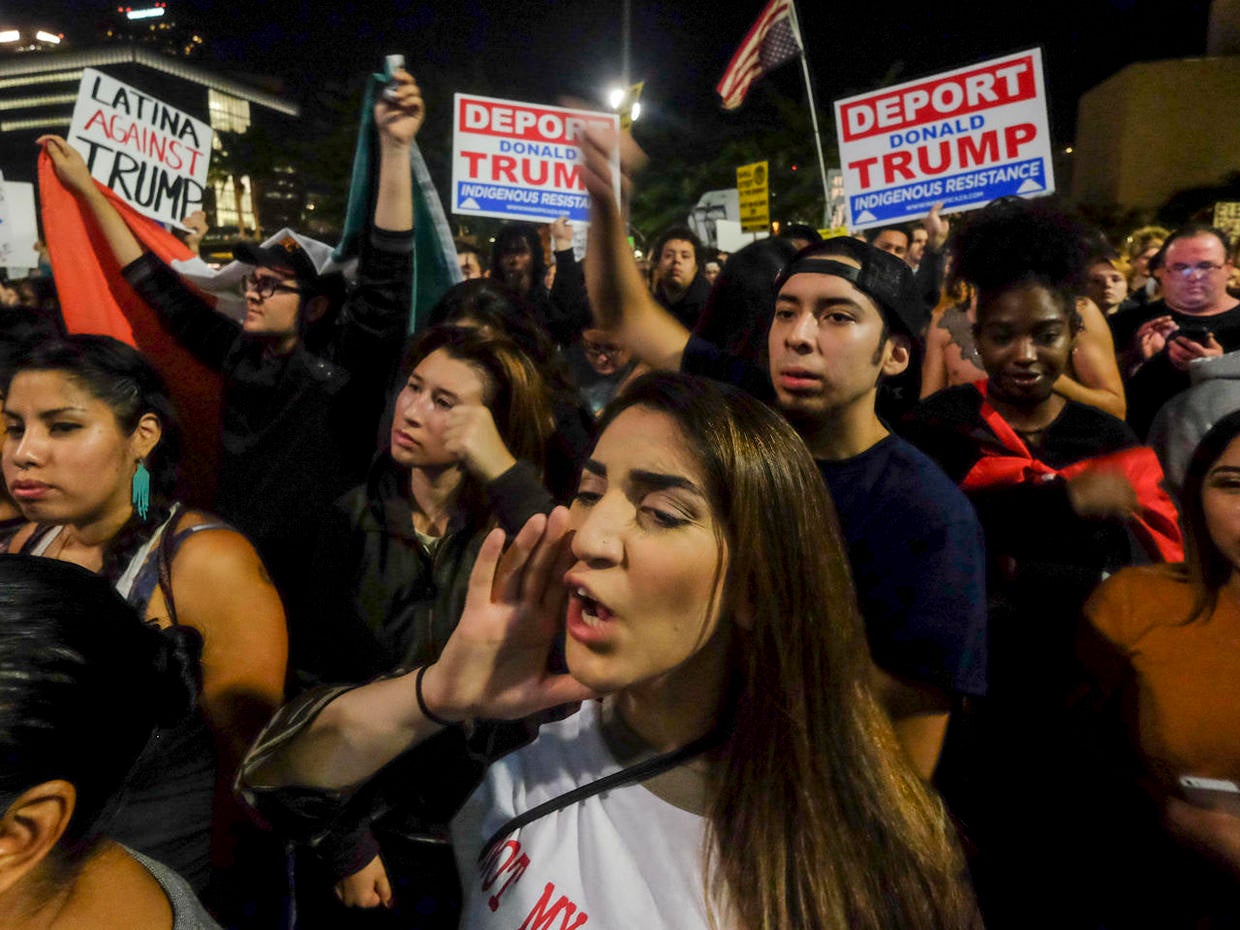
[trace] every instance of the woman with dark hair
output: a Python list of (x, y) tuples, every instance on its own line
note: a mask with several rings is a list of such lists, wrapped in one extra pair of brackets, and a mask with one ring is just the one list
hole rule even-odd
[[(561, 721), (544, 725), (535, 742), (495, 763), (452, 825), (467, 900), (461, 926), (474, 928), (561, 923), (635, 927), (846, 928), (957, 928), (971, 926), (975, 913), (946, 817), (899, 751), (890, 724), (868, 687), (868, 655), (834, 511), (812, 459), (791, 427), (759, 402), (723, 386), (681, 375), (645, 376), (609, 408), (572, 508), (530, 520), (501, 558), (505, 534), (492, 531), (479, 553), (461, 622), (436, 662), (362, 687), (316, 695), (283, 711), (253, 751), (243, 777), (251, 799), (289, 815), (286, 802), (323, 796), (340, 799), (413, 746), (466, 720), (523, 718), (567, 702), (585, 702)], [(563, 635), (569, 675), (554, 672), (547, 658)]]
[[(293, 664), (302, 685), (364, 681), (395, 668), (434, 662), (460, 616), (471, 568), (487, 531), (496, 524), (514, 533), (534, 514), (550, 511), (554, 502), (539, 480), (551, 421), (547, 395), (536, 365), (508, 339), (463, 327), (439, 326), (417, 337), (402, 363), (403, 386), (396, 399), (388, 451), (377, 458), (368, 481), (339, 499), (324, 523), (311, 573), (315, 580), (306, 605), (293, 627)], [(358, 822), (329, 841), (317, 843), (317, 857), (330, 874), (301, 884), (303, 889), (335, 883), (344, 903), (372, 906), (389, 897), (388, 882), (434, 869), (435, 847), (426, 845), (425, 836), (434, 833), (436, 811), (428, 806), (375, 803)], [(478, 778), (481, 769), (462, 749), (441, 742), (425, 755), (443, 773), (453, 772), (466, 786)], [(327, 914), (329, 925), (347, 919), (340, 914)], [(440, 831), (448, 816), (439, 812)]]
[[(1082, 324), (1075, 304), (1089, 255), (1082, 225), (1073, 217), (1046, 203), (1013, 200), (996, 202), (980, 212), (953, 241), (957, 275), (977, 290), (974, 336), (986, 379), (945, 389), (925, 399), (914, 412), (906, 432), (967, 492), (981, 519), (992, 564), (991, 609), (1028, 611), (1033, 603), (1044, 618), (1051, 598), (1065, 610), (1048, 614), (1071, 618), (1104, 574), (1138, 559), (1178, 559), (1181, 552), (1174, 508), (1159, 484), (1162, 475), (1151, 450), (1144, 448), (1121, 420), (1060, 394), (1057, 385), (1072, 356)], [(1063, 672), (1070, 652), (1071, 622), (1062, 622), (1055, 643)], [(997, 676), (993, 690), (1003, 690)]]
[(202, 635), (204, 675), (202, 712), (172, 729), (162, 730), (130, 777), (125, 803), (113, 827), (113, 837), (177, 869), (199, 890), (210, 874), (213, 796), (216, 800), (216, 859), (228, 857), (230, 839), (223, 831), (236, 812), (228, 790), (240, 757), (282, 697), (287, 647), (283, 609), (258, 557), (244, 537), (205, 514), (186, 510), (172, 498), (179, 447), (178, 423), (162, 379), (136, 350), (107, 336), (77, 335), (39, 347), (18, 364), (4, 392), (3, 472), (8, 489), (29, 522), (0, 549), (75, 563), (106, 578), (143, 618), (165, 627), (187, 627)]
[(1182, 498), (1187, 557), (1183, 564), (1128, 568), (1107, 580), (1088, 602), (1078, 652), (1090, 678), (1095, 715), (1110, 737), (1094, 744), (1111, 749), (1102, 760), (1107, 777), (1099, 795), (1114, 816), (1104, 832), (1112, 889), (1120, 891), (1110, 902), (1144, 925), (1164, 927), (1234, 926), (1240, 918), (1240, 794), (1195, 793), (1181, 779), (1215, 779), (1240, 784), (1240, 576), (1240, 411), (1221, 419), (1200, 442), (1187, 471)]
[[(1073, 280), (1075, 312), (1080, 321), (1067, 365), (1054, 384), (1055, 393), (1075, 402), (1087, 404), (1122, 419), (1126, 412), (1126, 399), (1107, 316), (1086, 294), (1088, 264), (1097, 257), (1098, 235), (1063, 213), (1058, 220), (1050, 219), (1057, 211), (1035, 211), (1031, 218), (1032, 231), (1011, 227), (995, 230), (993, 222), (1003, 211), (1002, 205), (980, 220), (1001, 237), (983, 245), (1006, 268), (1025, 259), (1019, 250), (1000, 257), (1000, 253), (1023, 247), (1010, 239), (1024, 240), (1031, 236), (1060, 236), (1074, 260), (1088, 263)], [(935, 308), (925, 334), (925, 359), (921, 375), (920, 395), (923, 399), (945, 388), (973, 383), (985, 376), (974, 332), (976, 325), (977, 297), (975, 287), (961, 276), (955, 256), (949, 254), (947, 276), (942, 300)], [(1077, 248), (1070, 243), (1073, 236), (1083, 239)], [(981, 262), (976, 258), (971, 261), (975, 269)]]
[(170, 727), (191, 713), (198, 685), (200, 637), (186, 626), (160, 632), (144, 624), (106, 582), (77, 567), (50, 560), (0, 555), (0, 852), (0, 925), (10, 930), (71, 928), (177, 930), (219, 930), (196, 900), (185, 880), (165, 865), (110, 840), (111, 817), (131, 769), (157, 727)]
[[(525, 300), (494, 279), (477, 279), (456, 285), (448, 289), (432, 309), (429, 318), (430, 325), (448, 324), (478, 328), (488, 335), (500, 335), (512, 340), (536, 365), (549, 393), (555, 426), (547, 440), (545, 455), (545, 484), (558, 501), (569, 501), (575, 489), (580, 466), (594, 438), (593, 418), (563, 357), (543, 326), (539, 325)], [(575, 342), (571, 351), (579, 351)]]

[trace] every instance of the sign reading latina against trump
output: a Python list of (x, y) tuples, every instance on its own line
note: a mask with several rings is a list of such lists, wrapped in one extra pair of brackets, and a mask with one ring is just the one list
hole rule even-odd
[(618, 131), (618, 115), (511, 101), (456, 93), (454, 100), (454, 127), (452, 192), (452, 213), (547, 223), (563, 215), (578, 223), (588, 223), (589, 198), (581, 178), (580, 134), (588, 125)]
[(834, 107), (851, 227), (864, 228), (905, 221), (926, 214), (935, 203), (943, 203), (943, 213), (973, 209), (1006, 195), (1041, 196), (1054, 191), (1046, 98), (1040, 49), (1032, 49), (834, 102)]
[(85, 68), (67, 140), (83, 155), (94, 177), (143, 214), (155, 220), (180, 226), (182, 218), (202, 206), (212, 142), (212, 130), (207, 124), (97, 70)]

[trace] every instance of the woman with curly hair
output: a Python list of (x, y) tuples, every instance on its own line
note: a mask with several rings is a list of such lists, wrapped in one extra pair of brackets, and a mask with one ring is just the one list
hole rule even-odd
[[(1161, 486), (1162, 472), (1154, 455), (1121, 420), (1062, 394), (1057, 386), (1068, 365), (1082, 325), (1075, 304), (1090, 253), (1084, 228), (1073, 216), (1044, 201), (1008, 200), (994, 202), (975, 216), (953, 241), (959, 276), (977, 289), (977, 317), (973, 332), (986, 380), (945, 389), (925, 399), (913, 413), (905, 434), (960, 484), (978, 513), (987, 542), (991, 657), (989, 697), (968, 719), (973, 741), (950, 745), (939, 781), (984, 854), (979, 887), (988, 921), (1014, 918), (1030, 896), (1024, 883), (1040, 857), (1063, 860), (1070, 832), (1050, 835), (1063, 816), (1059, 766), (1066, 752), (1061, 711), (1073, 676), (1073, 635), (1082, 604), (1105, 575), (1134, 562), (1178, 560), (1182, 552), (1174, 505)], [(1046, 883), (1054, 889), (1039, 898), (1046, 920), (1066, 919), (1058, 909), (1070, 887), (1067, 870)], [(1012, 829), (1011, 797), (1021, 796), (1023, 829)]]

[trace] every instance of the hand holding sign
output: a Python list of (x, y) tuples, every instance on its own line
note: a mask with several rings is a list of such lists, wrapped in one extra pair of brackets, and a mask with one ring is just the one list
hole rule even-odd
[(84, 71), (66, 140), (83, 155), (91, 175), (145, 216), (179, 227), (181, 218), (202, 205), (214, 132), (207, 124), (134, 87), (88, 67)]

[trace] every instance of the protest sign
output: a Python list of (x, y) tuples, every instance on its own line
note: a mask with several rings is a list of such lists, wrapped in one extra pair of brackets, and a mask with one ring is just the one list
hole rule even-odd
[(4, 182), (0, 174), (0, 266), (12, 271), (22, 271), (36, 268), (40, 260), (35, 247), (38, 232), (35, 208), (34, 185), (22, 182)]
[(67, 139), (85, 158), (93, 176), (148, 218), (179, 226), (182, 218), (202, 206), (211, 150), (212, 130), (207, 124), (101, 72), (85, 68)]
[(721, 220), (730, 220), (739, 223), (740, 217), (739, 197), (738, 190), (734, 188), (729, 188), (705, 192), (691, 211), (687, 219), (688, 224), (706, 247), (717, 248), (716, 221)]
[(581, 178), (582, 157), (579, 142), (583, 128), (591, 125), (618, 131), (617, 115), (525, 103), (457, 93), (454, 97), (452, 212), (458, 214), (497, 217), (515, 221), (548, 222), (564, 215), (576, 223), (588, 223), (589, 198)]
[(760, 232), (770, 230), (769, 193), (769, 173), (767, 160), (737, 167), (737, 187), (739, 198), (741, 229), (747, 232)]
[(1038, 196), (1054, 191), (1046, 99), (1040, 50), (1032, 49), (834, 102), (841, 163), (844, 169), (851, 228), (864, 228), (899, 222), (926, 214), (935, 203), (942, 202), (944, 214), (978, 207), (1007, 195)]

